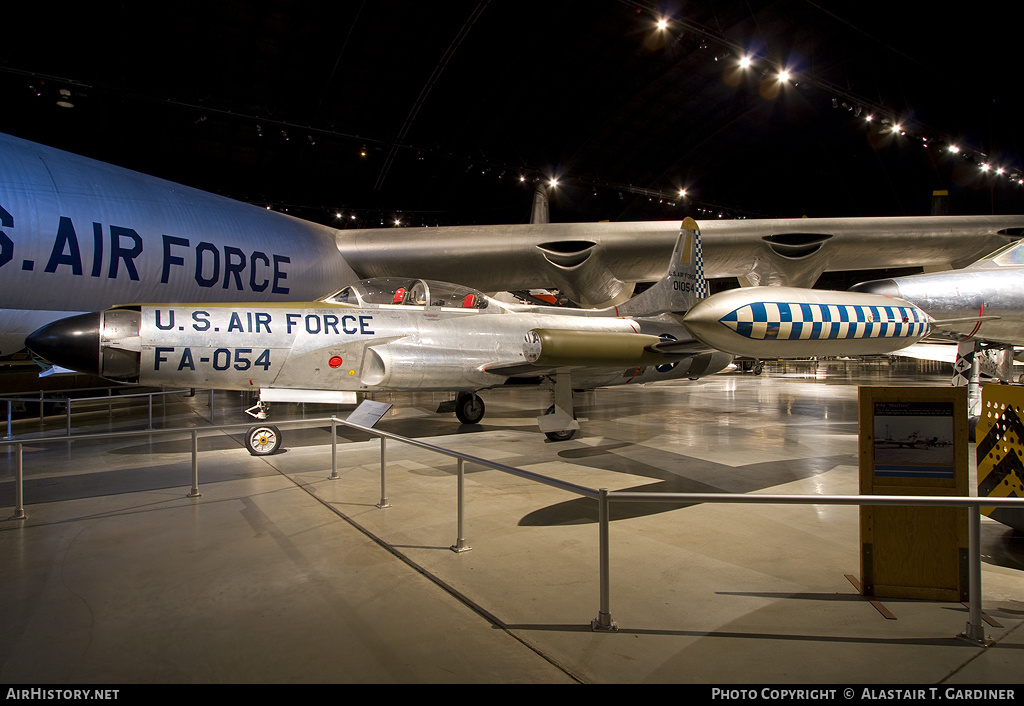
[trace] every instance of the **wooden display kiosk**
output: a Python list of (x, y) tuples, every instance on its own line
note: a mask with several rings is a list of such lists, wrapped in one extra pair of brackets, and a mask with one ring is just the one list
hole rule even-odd
[[(859, 391), (860, 489), (861, 495), (969, 496), (968, 434), (969, 430), (967, 387), (861, 387)], [(860, 513), (861, 541), (861, 581), (863, 594), (879, 597), (958, 601), (968, 600), (968, 516), (966, 508), (938, 507), (862, 506)]]

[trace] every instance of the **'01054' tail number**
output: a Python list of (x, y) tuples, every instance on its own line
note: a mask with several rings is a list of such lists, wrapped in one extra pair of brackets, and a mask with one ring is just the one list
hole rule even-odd
[(253, 368), (261, 368), (265, 373), (270, 367), (270, 350), (266, 349), (254, 354), (254, 348), (219, 348), (212, 350), (202, 349), (193, 354), (192, 348), (156, 347), (154, 351), (154, 371), (176, 367), (177, 371), (188, 370), (196, 370), (198, 365), (209, 366), (218, 371), (234, 370), (243, 371)]

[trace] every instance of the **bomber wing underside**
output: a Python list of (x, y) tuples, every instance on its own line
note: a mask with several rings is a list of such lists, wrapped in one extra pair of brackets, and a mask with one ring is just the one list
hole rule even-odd
[[(389, 231), (386, 249), (381, 247), (380, 230), (345, 230), (337, 232), (337, 246), (346, 261), (362, 276), (412, 276), (448, 280), (489, 291), (555, 287), (586, 308), (620, 304), (631, 296), (634, 283), (660, 279), (679, 231), (679, 221), (653, 221), (469, 226)], [(823, 272), (918, 267), (961, 267), (1024, 235), (1024, 216), (931, 216), (917, 217), (758, 219), (702, 223), (704, 274), (710, 278), (737, 277), (743, 285), (813, 286)]]

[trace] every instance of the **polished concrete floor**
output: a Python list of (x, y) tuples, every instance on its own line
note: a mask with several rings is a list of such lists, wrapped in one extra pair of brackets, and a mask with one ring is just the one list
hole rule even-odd
[[(187, 497), (192, 482), (188, 436), (154, 436), (24, 446), (26, 520), (13, 520), (15, 452), (0, 447), (0, 681), (6, 684), (257, 683), (435, 683), (1020, 684), (1024, 666), (1024, 539), (1005, 526), (984, 518), (982, 583), (988, 648), (959, 639), (969, 617), (961, 603), (883, 600), (889, 619), (858, 592), (850, 578), (859, 576), (858, 508), (826, 505), (624, 505), (612, 507), (609, 612), (619, 630), (599, 633), (590, 628), (600, 609), (596, 503), (554, 488), (470, 464), (466, 468), (464, 542), (472, 549), (458, 553), (456, 462), (426, 450), (388, 442), (387, 508), (381, 502), (379, 441), (342, 427), (337, 480), (330, 480), (329, 425), (314, 424), (304, 429), (284, 428), (285, 452), (257, 459), (243, 450), (240, 430), (199, 436), (199, 497)], [(949, 384), (945, 370), (914, 363), (775, 363), (762, 375), (722, 374), (695, 382), (598, 390), (577, 399), (582, 431), (571, 442), (551, 443), (538, 432), (533, 418), (550, 403), (545, 393), (526, 389), (486, 392), (487, 415), (480, 425), (460, 427), (451, 415), (434, 414), (441, 394), (380, 396), (395, 405), (378, 428), (584, 486), (618, 490), (857, 494), (857, 385)], [(246, 422), (238, 394), (201, 395), (157, 403), (154, 427), (170, 428)], [(75, 411), (75, 433), (146, 428), (147, 407), (116, 404)], [(63, 433), (63, 417), (15, 422), (17, 438)], [(326, 416), (331, 410), (278, 404), (273, 411), (277, 421)]]

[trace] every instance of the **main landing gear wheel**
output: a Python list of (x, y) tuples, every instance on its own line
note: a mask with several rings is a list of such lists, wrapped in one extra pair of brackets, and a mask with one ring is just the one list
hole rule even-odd
[(278, 451), (281, 447), (282, 441), (282, 437), (278, 428), (274, 426), (264, 425), (249, 428), (245, 438), (246, 447), (251, 455), (258, 456), (263, 456), (272, 454)]
[(478, 424), (482, 419), (485, 412), (485, 406), (483, 401), (478, 395), (469, 393), (462, 393), (456, 396), (455, 409), (456, 416), (462, 424)]
[[(550, 440), (554, 442), (567, 441), (573, 438), (577, 430), (573, 429), (570, 430), (545, 432), (545, 436)], [(551, 405), (544, 414), (549, 415), (554, 413), (555, 409), (554, 405)]]

